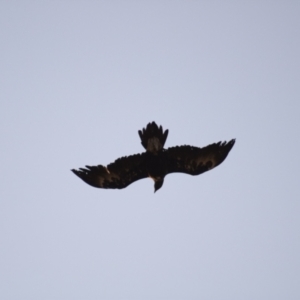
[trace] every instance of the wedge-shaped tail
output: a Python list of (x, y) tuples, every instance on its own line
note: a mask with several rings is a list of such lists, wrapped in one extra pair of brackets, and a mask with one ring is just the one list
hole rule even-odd
[(153, 123), (148, 123), (148, 124), (145, 129), (144, 127), (143, 129), (138, 131), (139, 135), (141, 139), (141, 143), (145, 149), (149, 152), (156, 153), (162, 150), (166, 141), (168, 134), (168, 130), (163, 131), (163, 130), (162, 126), (158, 127), (156, 123), (152, 122)]

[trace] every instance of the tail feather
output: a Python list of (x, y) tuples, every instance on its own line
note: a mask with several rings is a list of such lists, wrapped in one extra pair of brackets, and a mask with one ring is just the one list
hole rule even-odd
[(163, 130), (162, 126), (158, 127), (156, 123), (152, 122), (153, 123), (148, 123), (147, 127), (140, 130), (138, 132), (141, 139), (141, 143), (146, 150), (150, 152), (156, 152), (162, 150), (166, 141), (168, 134), (168, 130), (163, 131)]

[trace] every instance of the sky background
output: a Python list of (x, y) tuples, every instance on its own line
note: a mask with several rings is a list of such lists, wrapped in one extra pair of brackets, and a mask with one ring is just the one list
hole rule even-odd
[[(245, 299), (300, 299), (300, 185), (299, 99), (300, 91), (300, 1), (0, 1), (0, 136), (1, 140), (0, 239), (0, 299)], [(236, 144), (223, 164), (211, 171), (199, 176), (175, 174), (166, 177), (163, 188), (154, 194), (153, 182), (149, 179), (139, 181), (122, 190), (103, 190), (90, 187), (71, 173), (69, 169), (98, 164), (107, 165), (118, 157), (143, 152), (137, 131), (153, 120), (170, 131), (166, 147), (184, 144), (202, 147), (215, 142), (236, 138)]]

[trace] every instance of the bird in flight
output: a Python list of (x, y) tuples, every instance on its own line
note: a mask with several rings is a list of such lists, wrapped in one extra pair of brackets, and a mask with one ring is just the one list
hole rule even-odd
[(142, 145), (146, 151), (140, 154), (136, 154), (119, 158), (112, 163), (106, 166), (101, 165), (95, 166), (86, 166), (86, 168), (72, 169), (71, 171), (85, 182), (93, 187), (109, 189), (121, 189), (126, 187), (136, 181), (148, 177), (154, 179), (154, 192), (161, 188), (166, 175), (177, 172), (192, 175), (198, 175), (210, 170), (222, 163), (225, 159), (235, 143), (235, 138), (227, 142), (222, 142), (214, 143), (202, 148), (185, 145), (172, 147), (164, 150), (164, 146), (168, 135), (168, 130), (163, 130), (162, 126), (158, 127), (156, 123), (152, 122), (142, 129), (138, 131)]

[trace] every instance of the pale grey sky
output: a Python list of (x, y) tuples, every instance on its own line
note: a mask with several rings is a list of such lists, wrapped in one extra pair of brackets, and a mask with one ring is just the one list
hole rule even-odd
[[(300, 166), (299, 120), (300, 70), (300, 2), (296, 1), (1, 1), (0, 6), (0, 126), (1, 147), (0, 232), (0, 299), (9, 299), (250, 299), (300, 299), (300, 194), (299, 190)], [(201, 147), (211, 143), (236, 138), (236, 144), (225, 162), (216, 169), (196, 177), (180, 174), (167, 175), (163, 188), (154, 194), (151, 179), (139, 181), (122, 190), (103, 190), (90, 187), (71, 173), (70, 169), (96, 164), (107, 164), (119, 157), (143, 151), (137, 132), (152, 120), (170, 130), (166, 147), (185, 144)]]

